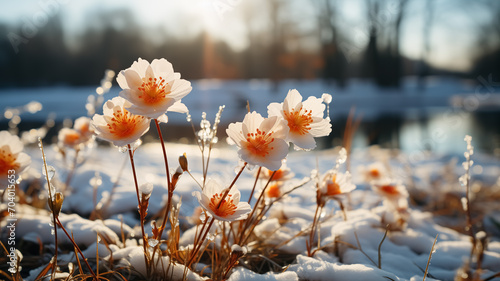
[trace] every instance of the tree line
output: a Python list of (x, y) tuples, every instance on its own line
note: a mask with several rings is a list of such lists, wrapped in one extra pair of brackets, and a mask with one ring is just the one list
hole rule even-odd
[[(245, 49), (236, 51), (223, 41), (214, 39), (208, 32), (201, 32), (194, 37), (180, 38), (170, 35), (166, 30), (158, 28), (153, 39), (136, 20), (129, 10), (117, 10), (111, 15), (105, 12), (89, 15), (90, 25), (78, 36), (66, 35), (60, 15), (48, 18), (46, 23), (31, 34), (26, 34), (28, 29), (25, 22), (15, 25), (0, 24), (0, 87), (19, 87), (63, 85), (96, 85), (101, 78), (105, 69), (121, 70), (127, 68), (138, 56), (148, 60), (163, 57), (172, 62), (176, 71), (181, 72), (184, 78), (191, 79), (211, 78), (236, 79), (266, 78), (278, 82), (284, 79), (323, 79), (327, 82), (345, 86), (351, 77), (361, 77), (371, 79), (381, 86), (398, 87), (403, 76), (408, 75), (424, 76), (445, 73), (473, 77), (493, 74), (496, 78), (500, 73), (500, 31), (499, 27), (500, 3), (489, 0), (483, 0), (483, 4), (491, 7), (493, 20), (479, 27), (478, 46), (474, 54), (476, 63), (468, 73), (454, 73), (450, 71), (434, 69), (425, 60), (432, 47), (429, 36), (436, 18), (436, 8), (433, 0), (427, 0), (425, 12), (421, 16), (425, 18), (422, 60), (415, 61), (404, 57), (400, 50), (402, 23), (411, 11), (407, 8), (411, 0), (390, 1), (382, 0), (368, 0), (364, 2), (366, 10), (366, 44), (361, 46), (352, 41), (348, 29), (342, 23), (342, 11), (339, 7), (339, 0), (327, 0), (309, 1), (315, 10), (314, 19), (315, 29), (305, 34), (297, 28), (300, 23), (283, 16), (289, 2), (282, 0), (269, 0), (267, 5), (268, 25), (265, 30), (251, 30), (255, 11), (251, 9), (245, 10), (242, 19), (249, 28), (247, 34), (249, 44)], [(314, 41), (318, 47), (312, 51), (302, 47), (290, 48), (293, 43), (302, 40)]]

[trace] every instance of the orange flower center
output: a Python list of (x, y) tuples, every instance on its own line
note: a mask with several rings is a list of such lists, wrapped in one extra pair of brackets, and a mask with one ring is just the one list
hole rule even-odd
[(140, 92), (139, 98), (143, 100), (145, 104), (149, 105), (153, 105), (161, 102), (165, 99), (166, 95), (170, 93), (170, 87), (169, 83), (165, 83), (165, 81), (161, 76), (158, 78), (148, 78), (150, 79), (143, 78), (143, 84), (138, 88)]
[(265, 192), (265, 195), (269, 198), (276, 198), (280, 196), (281, 195), (280, 188), (278, 184), (273, 184), (269, 186), (268, 187)]
[(215, 193), (210, 200), (209, 206), (212, 211), (218, 216), (223, 218), (234, 214), (237, 208), (233, 202), (229, 193), (222, 202), (221, 204), (221, 200), (223, 195), (223, 193), (217, 194), (219, 193)]
[(136, 132), (138, 123), (144, 120), (145, 117), (131, 114), (130, 112), (125, 109), (119, 109), (113, 113), (113, 117), (111, 118), (111, 122), (107, 125), (110, 133), (120, 138), (126, 138), (132, 136)]
[(263, 131), (257, 129), (256, 133), (248, 133), (246, 141), (247, 141), (245, 145), (247, 150), (252, 154), (257, 156), (264, 157), (270, 153), (274, 148), (269, 145), (275, 140), (271, 136), (273, 132), (267, 134)]
[(385, 193), (389, 195), (398, 195), (399, 193), (398, 189), (393, 185), (384, 185), (380, 187), (380, 190)]
[(272, 178), (273, 181), (277, 181), (283, 178), (284, 177), (284, 173), (283, 170), (279, 169), (276, 171), (274, 171), (268, 170), (268, 177), (271, 177), (273, 174), (274, 172), (274, 176)]
[(371, 169), (369, 172), (370, 176), (374, 178), (378, 178), (380, 177), (380, 173), (378, 169)]
[(69, 132), (71, 133), (67, 133), (64, 135), (64, 139), (63, 141), (65, 145), (72, 146), (77, 144), (80, 139), (81, 135), (77, 132)]
[(308, 133), (311, 129), (310, 125), (313, 121), (312, 116), (312, 110), (304, 110), (303, 112), (301, 107), (297, 112), (293, 109), (289, 112), (284, 111), (284, 116), (288, 123), (288, 127), (290, 128), (290, 132), (302, 135)]
[(340, 194), (342, 193), (339, 185), (336, 181), (336, 174), (332, 176), (332, 181), (327, 184), (327, 195), (331, 196)]
[(20, 168), (20, 164), (16, 162), (17, 158), (17, 157), (13, 155), (9, 152), (3, 149), (0, 149), (0, 176), (4, 176), (8, 175), (8, 171), (11, 170), (17, 170)]
[(91, 133), (91, 129), (89, 125), (89, 123), (84, 123), (83, 125), (78, 128), (74, 128), (78, 130), (79, 130), (82, 135), (87, 135), (85, 134)]

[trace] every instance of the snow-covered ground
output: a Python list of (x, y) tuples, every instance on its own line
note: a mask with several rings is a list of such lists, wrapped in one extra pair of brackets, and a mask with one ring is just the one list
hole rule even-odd
[[(352, 153), (351, 169), (357, 189), (344, 199), (347, 209), (347, 220), (344, 220), (337, 204), (332, 201), (327, 204), (321, 217), (319, 232), (323, 249), (310, 258), (306, 253), (307, 235), (295, 235), (311, 226), (316, 205), (316, 193), (313, 181), (297, 189), (287, 198), (275, 205), (261, 225), (256, 228), (256, 234), (277, 251), (295, 256), (291, 265), (262, 275), (253, 272), (244, 266), (235, 268), (229, 280), (422, 280), (434, 237), (438, 237), (426, 280), (453, 280), (459, 270), (469, 258), (471, 243), (469, 237), (448, 227), (436, 223), (437, 213), (426, 212), (446, 194), (463, 194), (464, 190), (458, 183), (457, 177), (464, 172), (459, 162), (447, 156), (428, 155), (419, 162), (409, 162), (405, 155), (376, 148), (357, 150)], [(99, 258), (106, 259), (112, 252), (114, 261), (122, 259), (140, 271), (145, 262), (140, 258), (142, 251), (132, 238), (124, 246), (120, 237), (122, 230), (129, 238), (132, 234), (141, 237), (136, 214), (137, 203), (128, 155), (106, 145), (102, 145), (89, 151), (84, 162), (77, 170), (64, 200), (61, 221), (85, 250), (86, 258), (93, 258), (99, 246)], [(385, 224), (380, 221), (391, 217), (391, 211), (364, 181), (361, 168), (376, 161), (390, 163), (392, 175), (407, 184), (410, 194), (425, 195), (418, 206), (412, 200), (408, 212), (407, 225), (400, 230), (390, 230), (381, 246), (379, 260), (377, 251), (385, 232)], [(139, 146), (135, 155), (139, 184), (151, 182), (154, 186), (149, 209), (149, 214), (156, 214), (165, 203), (167, 191), (165, 185), (164, 166), (158, 142)], [(20, 241), (41, 242), (45, 245), (53, 244), (49, 212), (18, 204), (16, 234)], [(317, 168), (320, 173), (332, 168), (338, 155), (338, 149), (311, 152), (291, 152), (286, 163), (296, 175), (285, 186), (292, 187), (311, 175), (311, 170)], [(500, 208), (497, 200), (483, 215), (484, 229), (489, 242), (483, 256), (481, 277), (485, 278), (500, 271)], [(234, 177), (238, 165), (236, 150), (221, 143), (213, 150), (209, 168), (209, 177), (227, 186)], [(473, 182), (482, 186), (475, 193), (485, 192), (484, 187), (494, 194), (500, 192), (498, 179), (500, 168), (498, 161), (485, 155), (474, 155), (475, 167), (472, 174)], [(195, 178), (201, 179), (201, 156), (197, 146), (166, 143), (171, 168), (177, 167), (177, 157), (183, 153), (187, 154), (190, 169)], [(176, 199), (182, 198), (181, 217), (190, 217), (198, 203), (191, 193), (200, 188), (188, 175), (183, 174), (175, 191)], [(68, 173), (67, 167), (56, 151), (46, 147), (47, 162), (56, 168), (56, 188), (61, 187)], [(25, 183), (41, 176), (42, 165), (40, 149), (28, 148), (33, 161)], [(235, 185), (242, 191), (242, 198), (248, 198), (254, 179), (254, 171), (245, 171)], [(442, 216), (440, 220), (458, 229), (465, 224), (465, 215), (460, 209), (457, 216)], [(103, 220), (87, 220), (94, 207), (93, 203), (106, 205)], [(95, 203), (91, 180), (98, 175), (103, 182), (97, 189)], [(186, 230), (180, 239), (181, 245), (189, 243), (192, 231)], [(61, 263), (75, 260), (73, 253), (60, 256)], [(42, 269), (32, 269), (26, 280), (32, 280)], [(96, 232), (111, 246), (107, 247), (101, 242), (96, 244)], [(62, 244), (69, 242), (60, 229), (59, 238)], [(113, 191), (113, 184), (119, 176), (119, 180)], [(480, 208), (481, 201), (471, 207)], [(2, 221), (1, 229), (5, 229), (6, 222)], [(151, 232), (151, 227), (147, 224), (146, 232)], [(192, 280), (197, 280), (196, 275), (190, 275)], [(450, 182), (446, 182), (446, 177), (451, 177)]]
[[(500, 103), (495, 95), (477, 95), (477, 88), (471, 84), (444, 79), (430, 80), (425, 91), (419, 91), (415, 80), (407, 79), (401, 90), (380, 90), (369, 83), (355, 81), (342, 90), (317, 81), (283, 81), (276, 94), (269, 80), (231, 81), (203, 80), (193, 82), (193, 92), (183, 100), (190, 110), (196, 125), (203, 110), (211, 120), (220, 105), (226, 105), (220, 132), (224, 132), (226, 123), (241, 121), (246, 111), (246, 100), (250, 102), (251, 109), (265, 114), (268, 103), (283, 100), (289, 89), (296, 88), (305, 96), (329, 93), (333, 95), (330, 113), (334, 127), (339, 116), (345, 117), (354, 104), (368, 121), (384, 114), (393, 114), (415, 120), (422, 116), (446, 114), (429, 122), (430, 132), (440, 132), (438, 139), (431, 134), (426, 140), (421, 131), (402, 126), (401, 151), (367, 147), (355, 137), (349, 167), (356, 189), (341, 199), (346, 207), (346, 220), (336, 201), (330, 199), (321, 213), (319, 225), (320, 249), (311, 258), (307, 253), (308, 230), (313, 222), (316, 206), (316, 184), (311, 179), (314, 170), (321, 175), (334, 167), (339, 152), (338, 148), (314, 151), (292, 151), (287, 158), (287, 165), (296, 176), (285, 183), (284, 190), (306, 183), (279, 202), (275, 203), (262, 223), (255, 228), (256, 239), (290, 262), (278, 264), (269, 257), (269, 272), (260, 275), (242, 260), (242, 265), (234, 269), (228, 280), (422, 280), (434, 240), (438, 236), (426, 280), (453, 280), (469, 260), (472, 242), (465, 233), (466, 219), (461, 200), (466, 190), (457, 180), (464, 172), (461, 164), (465, 147), (463, 136), (476, 127), (469, 119), (471, 112), (478, 110), (498, 110)], [(72, 153), (64, 160), (54, 145), (46, 145), (47, 163), (55, 168), (54, 186), (65, 193), (60, 221), (74, 236), (87, 258), (94, 259), (98, 248), (100, 259), (129, 267), (144, 274), (143, 250), (138, 243), (141, 233), (137, 211), (137, 199), (128, 155), (104, 142), (80, 155), (84, 160), (76, 169), (68, 188), (63, 191), (72, 163)], [(42, 172), (42, 157), (38, 147), (27, 147), (26, 152), (32, 157), (32, 164), (23, 177), (21, 187), (32, 196), (28, 204), (16, 203), (16, 237), (18, 245), (45, 246), (45, 254), (38, 257), (31, 251), (25, 254), (28, 261), (22, 272), (27, 280), (33, 280), (53, 256), (49, 254), (54, 247), (50, 213), (46, 209), (46, 194)], [(487, 278), (500, 271), (500, 164), (498, 157), (477, 153), (473, 157), (471, 193), (474, 222), (482, 227), (477, 232), (488, 241), (481, 260), (481, 278)], [(24, 105), (33, 100), (41, 102), (44, 109), (34, 114), (22, 114), (22, 121), (44, 121), (51, 112), (56, 112), (58, 121), (87, 115), (84, 105), (94, 88), (72, 88), (61, 87), (41, 89), (1, 89), (2, 105), (13, 107)], [(148, 209), (149, 219), (159, 213), (167, 200), (165, 169), (160, 144), (155, 140), (138, 147), (135, 156), (139, 185), (149, 182), (154, 186)], [(372, 189), (366, 178), (366, 166), (381, 162), (390, 176), (405, 185), (410, 195), (408, 209), (397, 211)], [(183, 174), (174, 192), (174, 202), (181, 202), (180, 221), (183, 231), (179, 237), (180, 246), (188, 247), (194, 238), (193, 216), (199, 204), (192, 192), (200, 189), (189, 175)], [(212, 151), (208, 176), (223, 186), (229, 185), (240, 165), (236, 151), (221, 139)], [(177, 156), (186, 153), (191, 173), (200, 182), (202, 178), (202, 158), (198, 146), (167, 142), (169, 165), (173, 172), (178, 165)], [(254, 183), (254, 170), (246, 169), (236, 183), (243, 200), (248, 200)], [(186, 115), (172, 113), (165, 128), (166, 135), (171, 125), (186, 124)], [(59, 256), (59, 264), (76, 263), (75, 255), (67, 251)], [(435, 154), (424, 151), (429, 144), (455, 153)], [(7, 220), (1, 219), (1, 239), (5, 241)], [(260, 255), (254, 244), (248, 245), (249, 255)], [(70, 243), (60, 229), (58, 235), (62, 245)], [(173, 276), (182, 277), (183, 267), (173, 268)], [(110, 98), (118, 95), (118, 89), (114, 88), (104, 98)], [(198, 274), (188, 273), (189, 280), (200, 280)], [(473, 139), (477, 142), (489, 132), (483, 132)], [(147, 222), (145, 231), (151, 235), (152, 226)], [(478, 260), (472, 260), (471, 268), (476, 268)], [(384, 240), (387, 223), (391, 227)], [(6, 209), (6, 203), (2, 203), (1, 210)]]

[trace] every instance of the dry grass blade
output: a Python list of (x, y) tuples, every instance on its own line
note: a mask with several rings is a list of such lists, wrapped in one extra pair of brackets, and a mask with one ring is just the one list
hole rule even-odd
[(429, 254), (429, 257), (427, 262), (426, 267), (424, 274), (423, 281), (425, 281), (426, 278), (428, 274), (428, 271), (431, 259), (434, 252), (434, 250), (438, 237), (439, 234), (437, 234), (434, 240), (431, 250)]
[(357, 235), (356, 231), (354, 231), (354, 235), (358, 246), (358, 250), (363, 254), (372, 262), (374, 266), (377, 266), (377, 263), (374, 262), (366, 253), (367, 252), (364, 252), (359, 241), (358, 235)]
[(483, 281), (489, 281), (494, 279), (498, 277), (500, 277), (500, 272), (499, 272), (495, 274), (494, 274), (491, 276), (484, 279)]
[(362, 116), (357, 118), (355, 121), (354, 118), (356, 108), (352, 106), (349, 112), (348, 118), (346, 122), (346, 126), (344, 132), (343, 142), (342, 146), (346, 148), (348, 157), (347, 156), (346, 167), (347, 171), (351, 170), (350, 169), (350, 157), (349, 157), (352, 145), (352, 143), (354, 135), (358, 128), (362, 119)]
[(11, 276), (11, 275), (7, 273), (2, 270), (0, 270), (0, 275), (2, 275), (6, 277), (7, 279), (5, 280), (14, 280)]
[(48, 273), (52, 268), (53, 264), (50, 262), (35, 278), (35, 280), (39, 280), (40, 279)]
[[(99, 280), (99, 239), (100, 241), (99, 235), (100, 234), (96, 233), (96, 274)], [(109, 251), (109, 248), (108, 249)]]
[(378, 247), (378, 268), (381, 269), (381, 247), (386, 238), (389, 228), (389, 225), (387, 225), (386, 228), (384, 235)]

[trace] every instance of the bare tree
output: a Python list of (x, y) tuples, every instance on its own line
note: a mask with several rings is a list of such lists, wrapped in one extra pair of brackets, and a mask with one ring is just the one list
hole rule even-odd
[(408, 0), (399, 0), (396, 12), (388, 8), (388, 1), (378, 0), (366, 0), (369, 41), (365, 52), (364, 61), (365, 76), (374, 78), (376, 82), (379, 86), (390, 87), (399, 87), (402, 74), (402, 59), (400, 54), (399, 45), (401, 34), (401, 24), (404, 18), (405, 10)]
[(340, 87), (344, 87), (346, 85), (347, 75), (347, 60), (340, 47), (341, 40), (343, 40), (341, 32), (338, 27), (338, 21), (339, 13), (336, 5), (338, 4), (336, 0), (325, 0), (321, 2), (315, 2), (317, 5), (319, 17), (318, 16), (319, 31), (321, 46), (321, 54), (324, 64), (322, 76), (328, 83), (335, 81)]

